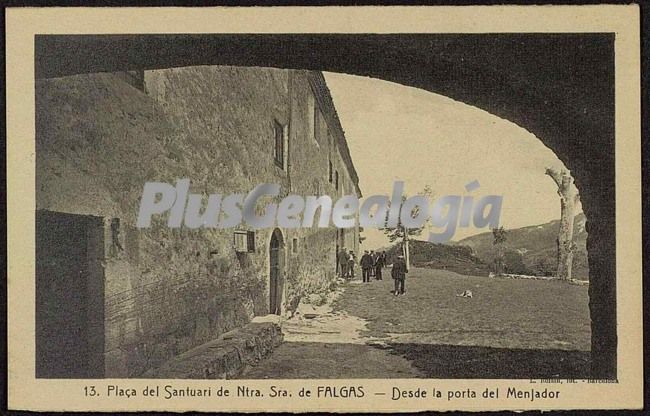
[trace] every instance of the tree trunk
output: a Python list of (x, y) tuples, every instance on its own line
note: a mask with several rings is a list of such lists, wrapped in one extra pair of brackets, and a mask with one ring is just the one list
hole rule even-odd
[(403, 242), (404, 254), (404, 258), (406, 266), (406, 270), (409, 271), (410, 267), (410, 255), (409, 246), (408, 233), (408, 229), (404, 227), (404, 238)]
[(495, 261), (495, 272), (497, 276), (502, 276), (504, 273), (504, 251), (502, 247), (500, 242), (498, 245), (497, 243), (497, 254), (494, 261)]
[(575, 206), (579, 198), (578, 192), (573, 182), (573, 178), (568, 172), (564, 171), (558, 172), (549, 168), (545, 172), (558, 184), (558, 195), (560, 196), (561, 208), (561, 213), (560, 224), (557, 241), (557, 277), (563, 280), (567, 280), (571, 279), (571, 274), (573, 255), (575, 249), (575, 245), (573, 241), (573, 235), (575, 211)]

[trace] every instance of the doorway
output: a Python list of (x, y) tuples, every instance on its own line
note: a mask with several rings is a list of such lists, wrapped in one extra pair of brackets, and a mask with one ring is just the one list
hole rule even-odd
[(42, 210), (37, 210), (36, 215), (36, 320), (35, 324), (36, 358), (36, 378), (91, 378), (104, 376), (104, 275), (101, 263), (104, 251), (104, 232), (102, 218)]
[(270, 266), (269, 297), (269, 314), (281, 315), (282, 289), (283, 266), (284, 252), (284, 243), (282, 234), (279, 229), (275, 229), (272, 234), (269, 249)]

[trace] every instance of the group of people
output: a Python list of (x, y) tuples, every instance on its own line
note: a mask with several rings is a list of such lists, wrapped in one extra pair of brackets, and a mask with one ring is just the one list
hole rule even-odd
[[(376, 280), (382, 280), (382, 270), (386, 265), (386, 252), (377, 253), (373, 250), (365, 250), (359, 262), (362, 272), (363, 282), (369, 282), (371, 277), (375, 277)], [(353, 250), (347, 250), (343, 247), (338, 254), (339, 275), (344, 278), (351, 279), (355, 278), (355, 273), (356, 257)]]
[[(386, 265), (386, 251), (376, 252), (373, 250), (365, 250), (359, 262), (362, 272), (363, 283), (370, 282), (373, 276), (376, 280), (382, 280), (382, 271)], [(340, 277), (348, 279), (352, 279), (356, 276), (354, 271), (356, 262), (356, 257), (353, 250), (347, 250), (343, 247), (337, 255), (337, 261)], [(408, 270), (403, 255), (400, 254), (392, 266), (391, 274), (395, 284), (394, 295), (405, 294), (405, 280)]]
[[(359, 262), (362, 272), (362, 278), (364, 283), (370, 282), (373, 277), (377, 280), (382, 280), (382, 270), (386, 266), (387, 259), (385, 251), (379, 252), (372, 250), (365, 250)], [(355, 276), (356, 257), (353, 250), (347, 250), (344, 248), (339, 251), (337, 258), (338, 269), (340, 278), (353, 279)], [(391, 275), (395, 282), (395, 286), (394, 295), (405, 294), (405, 278), (408, 271), (406, 265), (403, 255), (399, 255), (397, 259), (393, 264)]]
[(373, 277), (377, 280), (382, 280), (382, 270), (386, 263), (386, 256), (385, 252), (377, 253), (373, 250), (365, 250), (362, 256), (360, 261), (360, 265), (362, 269), (363, 283), (370, 282), (371, 277)]
[(337, 255), (338, 272), (340, 277), (350, 279), (354, 278), (354, 266), (356, 261), (356, 257), (353, 250), (349, 250), (349, 252), (344, 248), (342, 248)]

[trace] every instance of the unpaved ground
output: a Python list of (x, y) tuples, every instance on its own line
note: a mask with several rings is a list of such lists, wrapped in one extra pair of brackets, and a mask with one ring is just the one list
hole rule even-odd
[[(294, 316), (282, 323), (285, 342), (273, 352), (271, 357), (261, 362), (255, 367), (249, 367), (241, 377), (246, 379), (345, 378), (411, 378), (424, 376), (407, 359), (395, 354), (378, 339), (361, 335), (367, 331), (367, 321), (342, 311), (334, 311), (331, 304), (343, 294), (340, 290), (330, 295), (327, 303), (321, 306), (314, 306), (302, 303)], [(361, 284), (354, 280), (350, 285)]]
[[(356, 281), (346, 283), (341, 291), (333, 293), (324, 306), (300, 305), (297, 315), (283, 322), (285, 341), (270, 357), (244, 373), (242, 378), (549, 378), (585, 378), (589, 376), (590, 356), (589, 352), (590, 334), (587, 288), (556, 281), (531, 281), (459, 275), (448, 271), (413, 268), (407, 280), (407, 295), (395, 297), (391, 294), (392, 280), (376, 281), (366, 284)], [(474, 297), (470, 299), (456, 297), (465, 289), (471, 289)]]

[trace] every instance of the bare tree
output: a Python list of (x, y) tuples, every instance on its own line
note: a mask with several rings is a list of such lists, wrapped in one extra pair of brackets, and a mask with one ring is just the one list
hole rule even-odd
[(559, 171), (551, 168), (546, 168), (546, 174), (552, 178), (558, 187), (557, 193), (560, 197), (561, 207), (561, 213), (560, 224), (557, 241), (557, 275), (559, 279), (567, 280), (571, 279), (571, 274), (573, 255), (576, 246), (573, 240), (574, 218), (575, 206), (579, 200), (579, 193), (574, 183), (574, 179), (568, 171), (564, 170)]
[(496, 248), (496, 255), (494, 260), (495, 266), (495, 273), (499, 276), (503, 275), (504, 269), (504, 265), (505, 249), (504, 245), (507, 240), (507, 232), (502, 225), (501, 227), (492, 229), (493, 237), (493, 244)]
[[(401, 239), (402, 248), (407, 268), (410, 268), (410, 262), (409, 241), (410, 237), (414, 237), (420, 235), (424, 229), (426, 225), (418, 228), (409, 228), (403, 225), (401, 219), (401, 205), (400, 207), (400, 214), (398, 218), (398, 222), (397, 227), (392, 228), (390, 227), (385, 227), (382, 229), (391, 244)], [(432, 191), (430, 186), (426, 184), (424, 190), (419, 194), (430, 198), (432, 195)], [(419, 207), (417, 207), (410, 213), (412, 217), (417, 217), (420, 211)], [(406, 201), (407, 196), (403, 195), (402, 198), (402, 204)], [(386, 223), (388, 220), (389, 209), (386, 213)]]

